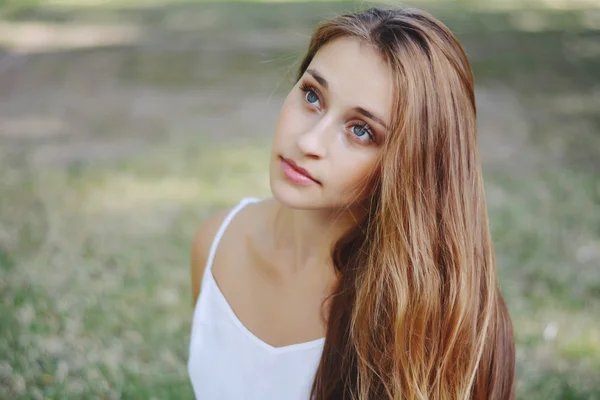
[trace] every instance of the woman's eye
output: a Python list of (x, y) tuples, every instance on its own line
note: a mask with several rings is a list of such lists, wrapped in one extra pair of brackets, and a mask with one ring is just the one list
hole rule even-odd
[(306, 102), (320, 109), (321, 107), (319, 96), (316, 91), (311, 87), (306, 85), (301, 87), (305, 94), (304, 93), (304, 98)]
[(307, 102), (318, 107), (320, 107), (320, 102), (318, 96), (314, 91), (310, 90), (309, 89), (306, 93), (305, 98)]
[(351, 129), (352, 134), (362, 141), (364, 141), (373, 140), (373, 136), (369, 129), (366, 125), (354, 124)]

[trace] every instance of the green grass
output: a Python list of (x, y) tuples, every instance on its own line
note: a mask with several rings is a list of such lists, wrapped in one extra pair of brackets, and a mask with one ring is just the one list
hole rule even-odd
[[(266, 195), (264, 166), (256, 160), (265, 160), (268, 155), (264, 147), (250, 143), (241, 147), (213, 149), (194, 142), (154, 150), (148, 154), (109, 166), (83, 165), (76, 169), (37, 171), (35, 175), (23, 176), (12, 186), (7, 185), (6, 168), (2, 168), (1, 191), (14, 195), (2, 198), (0, 221), (16, 220), (23, 221), (18, 230), (27, 231), (45, 230), (46, 242), (28, 246), (29, 235), (23, 234), (3, 252), (0, 352), (3, 366), (10, 366), (0, 397), (16, 396), (22, 380), (27, 388), (24, 398), (37, 391), (47, 398), (79, 398), (87, 393), (113, 398), (118, 393), (124, 398), (148, 398), (177, 399), (191, 398), (191, 390), (185, 374), (191, 305), (188, 260), (191, 239), (198, 222), (212, 210), (223, 207), (243, 195)], [(34, 197), (43, 205), (38, 210), (20, 206), (15, 196)], [(67, 366), (67, 372), (59, 370), (60, 362)], [(36, 190), (22, 190), (22, 185)]]

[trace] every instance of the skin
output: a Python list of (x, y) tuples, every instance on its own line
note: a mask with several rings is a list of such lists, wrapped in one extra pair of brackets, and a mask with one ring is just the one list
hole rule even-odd
[[(393, 101), (391, 72), (376, 50), (354, 38), (338, 38), (321, 48), (298, 83), (292, 88), (282, 106), (275, 131), (270, 162), (270, 181), (273, 198), (248, 205), (237, 214), (227, 229), (219, 245), (212, 269), (216, 282), (240, 321), (257, 337), (274, 348), (311, 341), (326, 335), (326, 316), (323, 303), (337, 282), (331, 257), (332, 246), (342, 234), (357, 223), (362, 216), (362, 204), (369, 194), (369, 182), (376, 173)], [(192, 289), (194, 302), (198, 296), (207, 257), (213, 239), (227, 212), (225, 211), (204, 221), (196, 233), (192, 250)], [(307, 185), (297, 183), (287, 177), (282, 166), (282, 157), (305, 169), (317, 181)]]

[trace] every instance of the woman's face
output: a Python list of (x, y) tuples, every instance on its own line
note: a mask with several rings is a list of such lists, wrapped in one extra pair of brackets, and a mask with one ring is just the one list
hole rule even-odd
[(340, 208), (360, 203), (370, 192), (370, 183), (378, 167), (378, 160), (390, 120), (393, 93), (391, 71), (376, 50), (355, 38), (343, 37), (329, 42), (318, 51), (302, 77), (289, 94), (283, 104), (276, 127), (270, 165), (270, 180), (272, 193), (276, 199), (292, 208), (311, 209)]

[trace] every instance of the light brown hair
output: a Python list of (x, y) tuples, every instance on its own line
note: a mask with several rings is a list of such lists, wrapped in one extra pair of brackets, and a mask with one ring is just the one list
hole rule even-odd
[(380, 168), (365, 220), (336, 243), (333, 254), (340, 280), (329, 304), (326, 341), (312, 390), (314, 399), (480, 399), (505, 400), (514, 398), (515, 372), (514, 340), (511, 321), (498, 287), (480, 163), (477, 149), (475, 96), (472, 72), (464, 50), (447, 27), (428, 13), (413, 9), (384, 10), (373, 7), (365, 12), (340, 16), (321, 25), (316, 29), (299, 70), (298, 80), (322, 46), (339, 37), (355, 37), (377, 49), (393, 73), (395, 92), (391, 126), (384, 145)]

